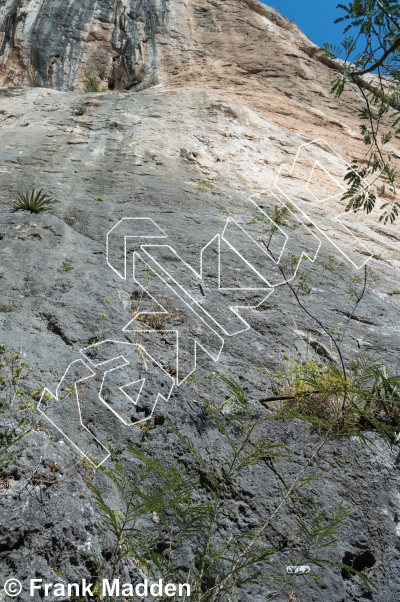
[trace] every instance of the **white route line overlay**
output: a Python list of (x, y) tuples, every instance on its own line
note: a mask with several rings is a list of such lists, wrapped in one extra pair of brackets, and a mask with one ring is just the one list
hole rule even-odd
[[(266, 283), (267, 287), (259, 288), (224, 288), (220, 286), (221, 275), (220, 266), (220, 235), (217, 234), (205, 245), (201, 251), (200, 260), (200, 273), (196, 272), (193, 268), (182, 259), (170, 245), (143, 245), (142, 250), (152, 262), (177, 285), (201, 313), (197, 313), (192, 306), (187, 304), (174, 290), (169, 287), (174, 294), (179, 297), (196, 316), (205, 323), (200, 314), (204, 314), (218, 326), (225, 336), (234, 336), (250, 329), (250, 326), (244, 318), (240, 316), (237, 310), (242, 308), (251, 309), (255, 309), (261, 305), (273, 292), (273, 288), (258, 271), (252, 268), (262, 280)], [(233, 333), (228, 333), (222, 324), (219, 323), (216, 318), (205, 309), (199, 303), (157, 260), (148, 250), (150, 248), (164, 246), (169, 248), (185, 266), (191, 270), (199, 280), (203, 280), (203, 254), (206, 249), (214, 240), (218, 240), (218, 290), (222, 291), (225, 290), (259, 291), (268, 290), (268, 294), (255, 306), (228, 306), (228, 309), (232, 311), (244, 325), (244, 328)], [(138, 256), (147, 266), (148, 264), (136, 251), (134, 254), (134, 280), (144, 290), (149, 294), (146, 288), (135, 278), (135, 260)], [(225, 242), (239, 255), (248, 266), (252, 267), (250, 263), (239, 253), (222, 237)], [(164, 279), (157, 272), (157, 276), (168, 286)], [(256, 243), (262, 252), (269, 257), (258, 243)], [(216, 335), (219, 336), (211, 327), (207, 324)], [(241, 229), (245, 232), (241, 226), (235, 222)], [(154, 312), (144, 312), (151, 315)]]
[[(214, 333), (215, 336), (221, 341), (219, 350), (218, 350), (216, 355), (209, 352), (200, 342), (195, 339), (194, 342), (194, 369), (183, 379), (179, 382), (179, 331), (176, 329), (172, 329), (168, 332), (175, 332), (177, 337), (176, 354), (177, 352), (176, 359), (177, 370), (176, 383), (178, 387), (185, 382), (196, 369), (197, 367), (197, 346), (199, 346), (212, 360), (216, 362), (219, 360), (224, 344), (224, 339), (205, 321), (203, 317), (199, 316), (187, 302), (182, 297), (177, 295), (170, 285), (158, 273), (157, 276), (171, 292), (177, 296), (184, 303), (188, 309), (192, 311), (201, 322)], [(137, 315), (121, 330), (124, 332), (136, 332), (140, 333), (145, 332), (142, 330), (131, 330), (127, 328), (136, 321)], [(139, 283), (134, 274), (134, 281), (159, 305), (159, 303), (147, 290), (144, 285)], [(152, 268), (138, 253), (134, 253), (134, 267), (136, 258), (137, 256), (148, 268)], [(163, 312), (140, 312), (136, 315), (144, 314), (149, 315), (155, 315)], [(146, 332), (160, 332), (151, 329)], [(187, 293), (187, 296), (193, 301), (195, 300)], [(153, 258), (147, 252), (146, 254), (153, 260)], [(171, 277), (175, 284), (179, 284), (175, 280)], [(163, 271), (169, 275), (164, 269)], [(165, 308), (163, 308), (166, 314)]]
[[(292, 174), (300, 154), (303, 148), (308, 147), (315, 143), (323, 143), (330, 149), (331, 153), (343, 161), (348, 171), (353, 168), (322, 138), (318, 138), (311, 142), (302, 144), (298, 150), (292, 165), (282, 164), (279, 169), (274, 185), (285, 198), (293, 204), (302, 215), (311, 221), (320, 234), (324, 237), (357, 269), (361, 269), (374, 255), (351, 231), (340, 219), (345, 216), (355, 212), (355, 210), (342, 213), (334, 217), (334, 220), (341, 225), (354, 240), (359, 245), (370, 255), (359, 267), (352, 260), (329, 235), (320, 228), (315, 221), (306, 214), (293, 199), (289, 198), (285, 191), (280, 188), (278, 184), (280, 178), (286, 171), (286, 174)], [(334, 199), (342, 195), (342, 193), (338, 193), (319, 201), (312, 192), (309, 187), (314, 172), (317, 166), (324, 171), (344, 193), (346, 189), (323, 167), (319, 161), (315, 160), (307, 182), (306, 189), (315, 199), (319, 203)], [(364, 180), (362, 180), (365, 185), (365, 190), (370, 190), (370, 185)], [(278, 201), (283, 204), (279, 198)]]
[[(287, 279), (283, 278), (283, 280), (273, 286), (274, 290), (278, 286), (284, 285), (287, 282), (292, 282), (295, 278), (303, 257), (306, 257), (312, 264), (316, 261), (322, 242), (308, 226), (301, 221), (297, 215), (290, 210), (290, 208), (285, 206), (292, 216), (318, 241), (318, 247), (313, 258), (304, 250), (296, 266), (296, 268), (292, 277)], [(278, 202), (282, 203), (279, 198), (270, 189), (250, 196), (249, 199), (262, 214), (277, 228), (283, 232), (275, 223), (267, 213), (255, 202), (254, 198), (258, 197), (263, 194), (269, 194), (275, 197)], [(278, 259), (275, 263), (279, 265), (281, 259), (289, 238), (286, 233), (284, 233), (286, 237), (285, 243)]]
[[(128, 238), (168, 238), (168, 235), (150, 218), (134, 218), (126, 217), (119, 220), (115, 226), (107, 233), (106, 238), (106, 259), (107, 263), (112, 270), (118, 274), (122, 279), (126, 280), (126, 271), (127, 251), (126, 247)], [(151, 222), (155, 227), (162, 234), (156, 235), (136, 235), (128, 236), (130, 235), (124, 237), (124, 276), (122, 277), (120, 273), (113, 267), (109, 261), (109, 236), (120, 224), (126, 220), (132, 220), (132, 219), (136, 220), (141, 221)]]
[[(78, 391), (75, 384), (94, 377), (96, 373), (87, 363), (80, 359), (70, 363), (56, 388), (56, 392), (52, 393), (49, 389), (44, 388), (41, 395), (37, 408), (40, 413), (59, 431), (72, 446), (76, 449), (96, 468), (100, 466), (110, 457), (111, 453), (89, 430), (82, 421), (82, 417)], [(60, 401), (60, 389), (66, 376), (70, 370), (71, 366), (78, 363), (85, 367), (91, 374), (76, 381), (73, 386), (76, 397), (80, 424), (87, 432), (90, 436), (107, 454), (100, 463), (95, 463), (91, 457), (74, 443), (71, 439), (45, 412), (46, 408), (42, 409), (43, 403), (43, 399), (47, 394), (56, 401)], [(139, 345), (141, 349), (164, 373), (172, 382), (170, 389), (167, 396), (163, 395), (159, 392), (152, 408), (150, 415), (140, 420), (134, 422), (128, 423), (108, 404), (101, 394), (105, 379), (108, 373), (131, 364), (124, 356), (120, 355), (98, 363), (94, 362), (84, 354), (85, 351), (92, 348), (92, 346), (81, 349), (80, 353), (96, 368), (120, 359), (125, 363), (104, 372), (99, 394), (100, 401), (126, 426), (132, 426), (148, 420), (152, 417), (159, 398), (161, 397), (166, 403), (169, 399), (174, 387), (174, 378), (153, 358), (148, 353), (145, 348)], [(140, 397), (141, 392), (145, 383), (145, 378), (132, 382), (126, 383), (122, 386), (117, 388), (135, 405), (136, 405)], [(136, 397), (134, 401), (124, 390), (124, 388), (142, 380), (142, 385)], [(112, 343), (128, 345), (132, 348), (136, 348), (136, 344), (123, 341), (119, 341), (107, 339), (96, 344), (96, 347), (106, 343)], [(139, 331), (142, 332), (153, 332), (151, 331)]]
[[(285, 204), (272, 191), (268, 190), (250, 196), (249, 201), (286, 237), (278, 261), (270, 254), (231, 217), (227, 218), (222, 234), (216, 234), (200, 251), (200, 273), (195, 270), (169, 245), (139, 244), (140, 251), (146, 255), (191, 301), (200, 312), (207, 315), (226, 336), (235, 336), (250, 329), (250, 325), (239, 314), (240, 308), (256, 309), (286, 280), (272, 285), (245, 259), (225, 237), (228, 224), (232, 222), (257, 245), (261, 252), (278, 266), (290, 237), (259, 207), (254, 199), (262, 194), (270, 193), (283, 205)], [(203, 254), (209, 245), (217, 239), (218, 245), (218, 290), (226, 290), (261, 291), (266, 289), (260, 287), (254, 288), (238, 287), (240, 288), (221, 287), (220, 238), (245, 262), (245, 264), (264, 281), (269, 289), (268, 294), (255, 306), (229, 306), (229, 310), (233, 312), (246, 327), (233, 333), (228, 333), (221, 324), (194, 299), (190, 294), (151, 254), (150, 249), (164, 246), (169, 248), (185, 266), (189, 268), (199, 280), (203, 280)], [(69, 365), (57, 387), (55, 395), (45, 387), (42, 393), (38, 406), (39, 412), (96, 468), (105, 462), (111, 455), (107, 448), (83, 425), (76, 383), (94, 377), (95, 373), (86, 363), (79, 359)], [(42, 410), (42, 400), (45, 395), (50, 395), (54, 400), (59, 401), (59, 390), (71, 366), (80, 361), (92, 374), (76, 381), (74, 387), (79, 414), (80, 424), (107, 454), (103, 460), (97, 464), (68, 437)], [(168, 238), (167, 234), (153, 219), (141, 217), (136, 218), (126, 217), (119, 220), (107, 234), (106, 241), (106, 261), (110, 268), (124, 281), (127, 277), (127, 239), (145, 239)], [(124, 271), (123, 276), (111, 263), (109, 253), (109, 235), (122, 224), (126, 226), (128, 221), (152, 223), (158, 233), (149, 235), (143, 234), (124, 236)], [(285, 172), (292, 173), (302, 149), (315, 143), (322, 142), (338, 157), (343, 160), (341, 156), (323, 139), (316, 139), (309, 143), (302, 144), (298, 150), (292, 166), (281, 165), (275, 181), (275, 187), (283, 196), (295, 206), (297, 211), (311, 222), (317, 229), (356, 269), (360, 269), (374, 256), (340, 220), (346, 213), (340, 214), (334, 218), (370, 256), (358, 267), (335, 242), (324, 232), (315, 223), (278, 185), (279, 177)], [(179, 295), (169, 285), (157, 271), (157, 276), (193, 313), (199, 319), (221, 340), (221, 346), (216, 354), (209, 353), (199, 341), (194, 340), (194, 369), (183, 379), (179, 381), (179, 331), (174, 329), (161, 331), (176, 334), (176, 358), (177, 374), (175, 383), (179, 388), (197, 368), (197, 345), (215, 362), (219, 360), (224, 344), (224, 339)], [(100, 401), (127, 427), (151, 419), (159, 397), (168, 402), (173, 389), (173, 384), (167, 396), (158, 393), (150, 415), (142, 420), (129, 424), (102, 398), (101, 393), (106, 374), (129, 364), (128, 360), (121, 355), (97, 364), (85, 357), (93, 366), (97, 367), (120, 358), (126, 363), (104, 373), (99, 395)], [(319, 253), (322, 242), (302, 220), (288, 208), (289, 212), (318, 240), (318, 247), (313, 258), (303, 251), (290, 282), (295, 278), (303, 256), (314, 263)], [(340, 193), (319, 201), (309, 188), (314, 171), (317, 167), (321, 169), (344, 191), (343, 186), (337, 182), (319, 161), (315, 161), (305, 188), (319, 203), (339, 197)], [(160, 306), (160, 304), (138, 280), (135, 275), (136, 258), (140, 259), (148, 268), (153, 269), (138, 252), (133, 251), (133, 278), (143, 291)], [(152, 330), (127, 330), (140, 314), (154, 315), (166, 312), (165, 307), (163, 312), (139, 312), (122, 330), (126, 332), (151, 333), (160, 331)], [(142, 384), (135, 401), (122, 389), (134, 383), (128, 383), (118, 388), (134, 405), (138, 402), (145, 380), (141, 378)], [(174, 380), (141, 344), (130, 344), (141, 349), (167, 376)], [(96, 343), (96, 346), (109, 342), (129, 344), (124, 341), (107, 340)], [(81, 354), (88, 348), (80, 349)], [(367, 190), (370, 187), (365, 183)]]
[[(91, 346), (81, 349), (80, 353), (96, 368), (100, 367), (120, 359), (125, 362), (104, 372), (99, 394), (99, 398), (104, 405), (126, 426), (132, 426), (144, 422), (152, 417), (159, 397), (161, 397), (164, 401), (168, 401), (172, 392), (174, 384), (174, 378), (164, 369), (162, 365), (153, 358), (150, 355), (143, 346), (125, 341), (118, 341), (111, 339), (106, 339)], [(138, 346), (147, 356), (172, 382), (168, 395), (166, 396), (158, 392), (156, 400), (151, 411), (150, 415), (140, 420), (133, 422), (126, 422), (108, 403), (101, 395), (107, 374), (130, 365), (129, 360), (123, 355), (119, 355), (104, 361), (96, 363), (83, 353), (95, 346), (95, 348), (107, 343), (114, 343), (120, 345), (125, 345), (130, 349), (130, 353), (125, 355), (130, 355)], [(146, 379), (142, 378), (125, 384), (117, 388), (136, 406), (138, 401)], [(143, 382), (135, 400), (130, 397), (123, 389), (138, 382)], [(143, 333), (152, 331), (139, 331)]]
[[(94, 377), (95, 373), (87, 364), (80, 359), (78, 359), (70, 363), (59, 383), (54, 394), (48, 389), (44, 388), (41, 395), (37, 408), (40, 413), (64, 436), (66, 440), (96, 468), (97, 468), (110, 457), (111, 453), (87, 428), (83, 423), (78, 393), (76, 386), (77, 383)], [(72, 365), (79, 363), (83, 365), (92, 373), (90, 375), (76, 381), (73, 386), (75, 392), (79, 415), (80, 423), (81, 425), (104, 451), (107, 452), (106, 456), (100, 463), (95, 464), (90, 456), (88, 455), (71, 440), (61, 428), (50, 419), (42, 409), (42, 401), (45, 395), (49, 395), (56, 401), (60, 401), (59, 392), (60, 388), (62, 385), (64, 380)]]

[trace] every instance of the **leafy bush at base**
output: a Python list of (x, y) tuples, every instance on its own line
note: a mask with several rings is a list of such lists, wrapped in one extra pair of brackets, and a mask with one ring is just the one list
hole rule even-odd
[[(217, 430), (219, 438), (224, 441), (227, 451), (216, 459), (207, 457), (171, 422), (167, 421), (176, 436), (176, 444), (185, 447), (191, 458), (191, 468), (181, 461), (174, 464), (152, 457), (137, 447), (131, 447), (133, 474), (129, 475), (117, 461), (110, 470), (103, 469), (119, 495), (120, 507), (112, 507), (95, 486), (89, 485), (110, 531), (111, 571), (98, 562), (98, 574), (103, 578), (117, 578), (123, 568), (123, 560), (129, 558), (152, 579), (175, 583), (190, 583), (192, 599), (201, 602), (223, 602), (238, 599), (239, 587), (248, 586), (290, 595), (296, 578), (286, 572), (285, 565), (310, 565), (320, 571), (308, 574), (307, 578), (321, 578), (320, 572), (328, 566), (345, 566), (322, 557), (323, 549), (336, 547), (339, 528), (350, 512), (342, 503), (328, 513), (313, 501), (306, 506), (305, 521), (298, 517), (285, 550), (271, 544), (272, 522), (287, 502), (318, 477), (312, 466), (324, 446), (330, 439), (329, 432), (323, 435), (298, 473), (288, 479), (279, 499), (264, 521), (247, 528), (232, 525), (230, 533), (223, 528), (227, 518), (233, 514), (242, 498), (241, 479), (257, 466), (290, 455), (285, 445), (265, 435), (265, 424), (270, 419), (265, 411), (249, 402), (245, 393), (234, 381), (223, 378), (231, 394), (229, 405), (204, 402), (209, 428)], [(366, 576), (346, 566), (346, 570), (359, 576), (368, 588), (375, 587)], [(152, 517), (150, 529), (148, 520), (144, 531), (142, 520)], [(271, 567), (283, 564), (281, 572)]]

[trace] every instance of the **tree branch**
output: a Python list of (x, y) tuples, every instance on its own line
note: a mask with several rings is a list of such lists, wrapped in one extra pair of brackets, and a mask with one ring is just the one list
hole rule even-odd
[(380, 0), (377, 0), (377, 3), (386, 16), (391, 20), (396, 27), (400, 30), (400, 25), (394, 17), (389, 13), (387, 11), (381, 3)]
[(384, 61), (400, 47), (400, 36), (395, 42), (382, 56), (376, 63), (369, 68), (359, 71), (354, 71), (350, 74), (357, 77), (370, 73), (374, 71), (378, 68), (383, 65)]

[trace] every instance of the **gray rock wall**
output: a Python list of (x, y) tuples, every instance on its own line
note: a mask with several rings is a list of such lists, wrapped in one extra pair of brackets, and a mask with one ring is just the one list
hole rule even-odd
[[(397, 225), (379, 224), (376, 213), (339, 216), (345, 209), (336, 195), (346, 163), (364, 152), (356, 120), (359, 99), (349, 90), (339, 102), (328, 95), (333, 70), (319, 62), (315, 47), (300, 30), (277, 12), (256, 1), (97, 0), (93, 1), (0, 0), (0, 301), (0, 340), (31, 366), (20, 383), (24, 393), (0, 412), (0, 434), (24, 417), (34, 430), (24, 441), (25, 450), (0, 475), (0, 585), (13, 575), (26, 585), (31, 577), (70, 582), (98, 575), (94, 555), (109, 570), (110, 553), (106, 531), (86, 484), (90, 477), (116, 508), (121, 503), (109, 482), (83, 460), (78, 448), (102, 460), (108, 454), (107, 443), (128, 472), (135, 466), (126, 448), (132, 442), (153, 455), (199, 470), (165, 422), (168, 417), (196, 442), (204, 457), (216, 460), (228, 449), (204, 413), (204, 399), (225, 400), (228, 394), (218, 375), (237, 379), (260, 414), (271, 411), (257, 401), (275, 390), (267, 371), (286, 359), (325, 361), (336, 356), (327, 329), (339, 340), (346, 363), (363, 354), (384, 358), (389, 367), (397, 368), (400, 351), (399, 304), (400, 238)], [(398, 443), (390, 450), (376, 433), (369, 433), (375, 446), (349, 440), (331, 443), (317, 465), (323, 473), (313, 485), (313, 496), (328, 513), (341, 499), (351, 514), (342, 527), (337, 547), (327, 552), (330, 559), (354, 564), (376, 582), (380, 593), (369, 593), (360, 580), (330, 568), (321, 581), (298, 579), (293, 584), (300, 600), (396, 602), (400, 597)], [(283, 481), (303, 468), (320, 436), (302, 423), (272, 420), (265, 431), (290, 448), (290, 458), (263, 464), (243, 478), (240, 497), (227, 500), (230, 512), (220, 527), (223, 538), (266, 520), (280, 498)], [(272, 250), (307, 274), (308, 290), (301, 295), (302, 309), (257, 241), (266, 237), (259, 224), (248, 224), (261, 210), (272, 212), (284, 193), (296, 204), (297, 212), (271, 241)], [(299, 498), (285, 506), (270, 528), (269, 541), (282, 549), (272, 570), (282, 575), (297, 544), (294, 537), (285, 552), (285, 538), (295, 530), (294, 517), (304, 515)], [(367, 260), (374, 276), (354, 316), (346, 282), (321, 268), (331, 258), (344, 265), (343, 276), (361, 286), (361, 265)], [(171, 314), (165, 323), (174, 333), (144, 333), (140, 319), (133, 322), (134, 306), (149, 310), (158, 300)], [(34, 187), (54, 196), (52, 212), (35, 215), (11, 207), (18, 194)], [(51, 393), (71, 387), (77, 379), (78, 397), (64, 394), (40, 406), (52, 424), (37, 409), (26, 405), (41, 382)], [(124, 237), (140, 233), (148, 242), (172, 246), (140, 250), (135, 283), (130, 254), (140, 248), (137, 239), (128, 239), (127, 271), (124, 275)], [(113, 359), (129, 350), (130, 368), (105, 374), (99, 360)], [(129, 381), (146, 383), (135, 408), (118, 390)], [(241, 590), (239, 600), (264, 602), (272, 585), (262, 582), (259, 588)], [(156, 401), (153, 428), (146, 433), (131, 423), (148, 418)], [(278, 172), (282, 164), (292, 167), (300, 146), (308, 143), (291, 172)], [(130, 562), (123, 570), (133, 582), (141, 575)], [(81, 94), (92, 79), (103, 93)], [(142, 282), (149, 282), (154, 301), (143, 293)], [(154, 526), (151, 516), (143, 526), (149, 534)], [(174, 332), (179, 332), (179, 365)], [(303, 211), (314, 222), (300, 222)], [(29, 600), (25, 588), (20, 600)]]
[[(261, 185), (273, 187), (277, 163), (291, 163), (304, 138), (290, 133), (245, 108), (208, 93), (147, 90), (137, 93), (78, 94), (39, 89), (1, 90), (0, 302), (20, 309), (15, 312), (0, 312), (0, 339), (9, 349), (18, 350), (32, 368), (23, 380), (24, 399), (42, 383), (53, 393), (70, 363), (83, 358), (79, 351), (101, 338), (134, 344), (136, 335), (121, 330), (133, 318), (128, 298), (140, 299), (140, 287), (132, 281), (130, 267), (124, 281), (106, 263), (106, 234), (123, 218), (151, 218), (163, 229), (172, 247), (196, 270), (201, 250), (216, 234), (222, 234), (230, 216), (255, 238), (263, 233), (255, 226), (247, 226), (256, 211), (249, 200), (248, 174)], [(247, 331), (228, 337), (218, 330), (225, 344), (217, 362), (200, 350), (194, 380), (173, 389), (170, 399), (158, 401), (154, 414), (156, 427), (145, 434), (135, 426), (126, 426), (98, 399), (103, 372), (96, 367), (94, 379), (78, 386), (85, 423), (99, 443), (109, 442), (128, 471), (133, 463), (125, 447), (133, 443), (154, 455), (196, 466), (164, 421), (168, 417), (196, 442), (206, 458), (225, 454), (224, 443), (202, 412), (203, 398), (226, 399), (226, 390), (218, 375), (236, 378), (260, 412), (267, 411), (257, 400), (272, 390), (270, 379), (261, 367), (272, 369), (279, 358), (309, 355), (316, 360), (335, 354), (328, 336), (298, 305), (286, 287), (279, 287), (258, 309), (250, 309), (258, 295), (248, 289), (258, 281), (254, 272), (245, 270), (237, 256), (226, 255), (224, 282), (227, 287), (239, 286), (237, 293), (215, 293), (215, 259), (206, 264), (210, 278), (200, 284), (164, 247), (156, 258), (190, 287), (195, 301), (199, 301), (233, 332), (237, 319), (229, 309), (230, 304), (247, 305), (239, 314), (250, 325)], [(51, 437), (38, 431), (28, 437), (26, 450), (2, 475), (8, 485), (0, 490), (1, 523), (0, 570), (2, 581), (12, 575), (24, 582), (34, 576), (54, 580), (54, 566), (68, 581), (96, 574), (89, 558), (92, 552), (107, 559), (97, 513), (78, 468), (80, 456), (68, 440), (36, 411), (20, 409), (16, 399), (3, 425), (25, 418), (50, 431)], [(339, 569), (330, 569), (320, 582), (304, 579), (295, 584), (301, 600), (335, 602), (370, 599), (381, 602), (395, 602), (400, 596), (399, 554), (397, 445), (390, 451), (374, 433), (375, 446), (364, 447), (356, 440), (332, 443), (318, 465), (323, 471), (331, 460), (340, 462), (313, 484), (314, 497), (328, 511), (342, 499), (352, 512), (342, 528), (338, 545), (329, 552), (331, 560), (356, 559), (381, 590), (370, 595), (358, 579), (344, 580)], [(378, 354), (394, 367), (399, 358), (399, 240), (397, 232), (349, 218), (348, 226), (374, 254), (369, 266), (381, 280), (369, 287), (355, 319), (351, 318), (342, 347), (347, 362), (361, 353)], [(230, 514), (221, 529), (224, 536), (266, 519), (279, 498), (281, 481), (277, 475), (293, 475), (303, 466), (319, 436), (300, 423), (270, 422), (270, 435), (289, 445), (292, 459), (258, 467), (243, 480), (241, 501), (230, 499)], [(346, 324), (350, 305), (343, 282), (322, 272), (320, 266), (304, 260), (300, 267), (309, 271), (310, 293), (302, 297), (306, 308), (337, 334)], [(331, 239), (324, 238), (317, 259), (345, 261), (336, 245), (348, 245), (352, 235), (338, 229), (333, 215), (305, 199), (300, 177), (292, 191), (297, 204), (310, 210)], [(201, 335), (202, 324), (181, 306), (172, 289), (154, 289), (170, 296), (172, 315), (181, 319), (184, 359), (190, 370), (193, 358), (190, 340)], [(52, 212), (36, 215), (11, 209), (16, 192), (40, 187), (56, 198)], [(277, 546), (294, 527), (293, 517), (302, 512), (300, 501), (288, 504), (274, 523), (268, 538)], [(79, 431), (75, 401), (68, 396), (52, 407), (58, 428)], [(171, 340), (158, 334), (147, 343), (159, 364), (174, 366), (174, 348)], [(284, 230), (290, 239), (288, 249), (299, 257), (312, 238), (294, 218)], [(51, 471), (52, 461), (61, 467), (55, 478), (61, 484), (43, 488), (29, 484), (33, 470)], [(269, 586), (241, 591), (240, 600), (265, 600)], [(323, 145), (314, 149), (315, 156), (339, 170), (337, 159)], [(94, 481), (115, 505), (119, 503), (108, 483), (97, 474)], [(141, 417), (148, 415), (153, 388), (136, 408)], [(272, 192), (262, 195), (263, 208), (270, 211), (277, 201)], [(158, 391), (162, 389), (160, 375), (144, 368)], [(104, 393), (110, 395), (121, 384), (111, 378)], [(288, 560), (283, 550), (275, 569), (282, 572)], [(265, 257), (257, 255), (255, 265), (260, 274), (265, 267)], [(273, 167), (259, 168), (259, 155), (267, 157)], [(232, 245), (241, 246), (240, 232), (233, 231)], [(215, 339), (205, 337), (208, 351), (215, 351)], [(347, 264), (347, 275), (356, 277), (360, 272)], [(82, 105), (88, 112), (75, 114)]]
[(42, 0), (38, 2), (20, 3), (5, 1), (0, 4), (1, 41), (0, 58), (5, 85), (18, 82), (25, 85), (54, 88), (60, 90), (73, 90), (79, 81), (85, 83), (85, 72), (89, 72), (99, 78), (101, 87), (113, 87), (116, 79), (124, 74), (128, 83), (138, 66), (144, 64), (149, 71), (157, 71), (157, 54), (156, 35), (162, 31), (168, 18), (167, 1), (143, 2), (131, 1), (127, 2), (102, 0), (94, 2), (57, 2)]

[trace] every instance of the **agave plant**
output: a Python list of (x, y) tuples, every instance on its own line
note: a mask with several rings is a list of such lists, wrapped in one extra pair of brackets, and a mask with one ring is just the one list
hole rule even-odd
[(22, 193), (18, 191), (18, 199), (12, 203), (15, 209), (22, 209), (37, 213), (44, 211), (50, 211), (52, 208), (51, 203), (54, 199), (46, 194), (42, 194), (42, 189), (37, 192), (34, 188), (31, 192)]

